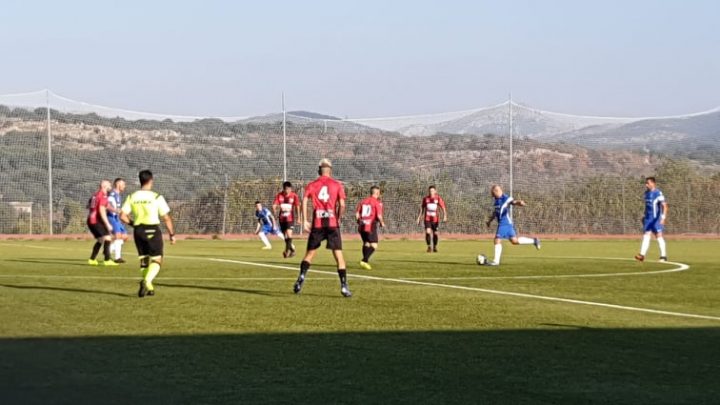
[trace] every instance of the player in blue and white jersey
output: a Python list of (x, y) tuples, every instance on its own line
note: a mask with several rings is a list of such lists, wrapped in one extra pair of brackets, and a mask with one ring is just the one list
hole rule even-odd
[(268, 208), (264, 207), (260, 201), (256, 201), (255, 204), (256, 210), (255, 215), (258, 222), (255, 233), (259, 236), (264, 245), (263, 250), (270, 250), (272, 247), (268, 239), (267, 235), (274, 234), (284, 241), (284, 235), (276, 225), (275, 219), (272, 213)]
[(112, 227), (114, 239), (110, 246), (110, 252), (113, 256), (116, 263), (125, 263), (125, 261), (122, 257), (122, 246), (128, 238), (127, 230), (124, 224), (120, 219), (120, 209), (122, 205), (122, 194), (125, 190), (126, 186), (125, 180), (121, 178), (116, 178), (113, 183), (113, 188), (108, 195), (108, 209), (107, 213), (108, 219)]
[(539, 238), (522, 237), (518, 237), (512, 219), (511, 206), (527, 206), (524, 200), (516, 200), (512, 197), (503, 193), (502, 188), (498, 185), (491, 186), (491, 194), (494, 200), (494, 210), (486, 224), (489, 228), (493, 220), (497, 221), (498, 225), (494, 241), (495, 247), (493, 262), (487, 262), (488, 265), (495, 266), (500, 264), (502, 252), (502, 240), (507, 239), (514, 245), (534, 245), (538, 251), (541, 247)]
[(634, 257), (639, 261), (644, 261), (650, 245), (651, 238), (651, 234), (655, 235), (660, 251), (660, 261), (663, 262), (667, 261), (666, 244), (663, 235), (664, 227), (666, 223), (668, 211), (668, 205), (662, 192), (657, 187), (655, 177), (647, 177), (645, 183), (646, 190), (644, 194), (645, 206), (645, 213), (642, 221), (643, 225), (643, 236), (640, 253)]

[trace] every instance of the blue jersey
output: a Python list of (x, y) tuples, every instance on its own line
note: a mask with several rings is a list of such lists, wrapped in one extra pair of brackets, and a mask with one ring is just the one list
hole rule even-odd
[(267, 227), (272, 227), (273, 224), (272, 219), (272, 214), (268, 208), (264, 207), (260, 211), (256, 211), (256, 217), (262, 226)]
[(665, 201), (665, 198), (663, 194), (659, 189), (656, 189), (651, 191), (649, 190), (645, 191), (644, 197), (645, 201), (645, 220), (658, 220), (663, 213), (663, 209), (662, 205)]
[(119, 219), (119, 212), (122, 205), (122, 197), (119, 191), (113, 189), (108, 195), (108, 202), (110, 206), (114, 209), (114, 212), (109, 210), (107, 212), (108, 217), (111, 219)]
[(507, 225), (512, 225), (512, 217), (510, 213), (510, 207), (514, 199), (506, 194), (504, 194), (498, 198), (494, 198), (494, 212), (495, 218), (498, 222), (498, 226)]

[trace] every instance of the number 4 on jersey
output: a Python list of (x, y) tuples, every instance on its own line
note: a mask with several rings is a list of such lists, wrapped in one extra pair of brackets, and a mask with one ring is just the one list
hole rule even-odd
[(322, 201), (326, 203), (330, 200), (330, 195), (329, 195), (327, 186), (323, 186), (320, 190), (317, 197), (320, 201)]

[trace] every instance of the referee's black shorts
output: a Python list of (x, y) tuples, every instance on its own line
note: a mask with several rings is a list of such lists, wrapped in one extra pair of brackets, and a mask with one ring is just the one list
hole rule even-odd
[(330, 228), (324, 227), (322, 228), (313, 228), (309, 234), (307, 246), (307, 250), (315, 250), (319, 248), (323, 241), (327, 240), (326, 248), (330, 250), (342, 250), (342, 240), (339, 228)]
[(149, 256), (151, 257), (163, 255), (163, 237), (161, 229), (159, 225), (136, 225), (134, 229), (134, 240), (139, 256)]

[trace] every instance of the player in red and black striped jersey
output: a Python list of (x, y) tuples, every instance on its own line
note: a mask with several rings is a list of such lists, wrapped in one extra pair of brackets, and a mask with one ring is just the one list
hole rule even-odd
[(99, 264), (96, 259), (101, 247), (103, 248), (104, 262), (104, 266), (117, 266), (117, 263), (111, 260), (110, 249), (110, 245), (112, 241), (112, 233), (113, 229), (108, 218), (107, 212), (109, 204), (108, 197), (108, 193), (111, 189), (111, 184), (109, 180), (102, 180), (98, 189), (88, 202), (87, 208), (88, 210), (87, 225), (94, 238), (96, 239), (88, 264), (96, 266)]
[(283, 183), (283, 191), (277, 194), (272, 205), (273, 213), (277, 216), (281, 231), (285, 238), (286, 248), (282, 256), (286, 258), (295, 256), (295, 247), (292, 242), (293, 230), (296, 220), (300, 215), (300, 200), (297, 194), (293, 191), (293, 187), (291, 183), (287, 181)]
[(433, 252), (438, 252), (437, 247), (439, 240), (437, 231), (440, 221), (440, 210), (442, 210), (443, 222), (447, 222), (447, 209), (444, 201), (437, 192), (436, 187), (433, 185), (428, 188), (428, 195), (423, 198), (417, 222), (418, 226), (424, 217), (425, 235), (428, 253)]
[(363, 256), (360, 266), (368, 271), (372, 269), (369, 263), (370, 257), (378, 247), (379, 238), (378, 233), (377, 226), (384, 227), (385, 225), (383, 215), (383, 204), (380, 198), (380, 188), (375, 185), (371, 187), (371, 195), (360, 202), (356, 208), (355, 217), (358, 222), (359, 230), (363, 244), (362, 250)]
[[(345, 297), (352, 296), (347, 281), (346, 266), (342, 250), (342, 242), (339, 227), (341, 218), (345, 212), (345, 203), (346, 197), (343, 184), (332, 178), (332, 163), (327, 159), (322, 159), (319, 164), (318, 172), (320, 177), (306, 186), (302, 204), (304, 229), (309, 233), (307, 248), (307, 252), (301, 264), (299, 277), (294, 285), (294, 293), (300, 293), (307, 273), (317, 250), (326, 239), (326, 248), (332, 251), (336, 262), (341, 285), (341, 294)], [(311, 223), (309, 220), (308, 207), (311, 200), (313, 210)]]

